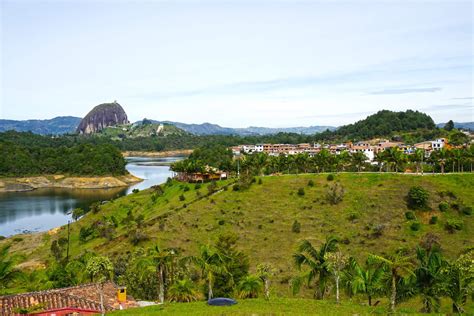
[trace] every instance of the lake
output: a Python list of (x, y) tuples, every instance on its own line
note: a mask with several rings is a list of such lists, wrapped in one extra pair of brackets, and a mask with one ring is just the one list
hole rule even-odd
[(105, 189), (41, 189), (25, 192), (18, 192), (0, 193), (0, 236), (8, 236), (20, 233), (44, 231), (66, 224), (71, 218), (71, 210), (78, 207), (85, 209), (94, 202), (108, 200), (131, 193), (133, 189), (143, 190), (157, 184), (164, 183), (171, 174), (169, 166), (172, 162), (182, 159), (182, 157), (165, 157), (159, 158), (137, 157), (128, 157), (126, 169), (132, 174), (145, 180), (141, 182), (128, 187)]

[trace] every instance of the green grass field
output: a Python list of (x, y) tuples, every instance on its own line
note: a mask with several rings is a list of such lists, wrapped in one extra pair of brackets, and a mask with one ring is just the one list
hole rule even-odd
[[(382, 305), (375, 307), (371, 307), (355, 301), (344, 301), (338, 304), (331, 300), (319, 300), (295, 298), (273, 298), (268, 301), (261, 299), (253, 299), (239, 300), (236, 305), (223, 307), (209, 306), (203, 301), (188, 303), (167, 303), (162, 306), (160, 305), (126, 310), (110, 313), (113, 315), (132, 315), (136, 316), (147, 315), (194, 315), (198, 316), (211, 315), (224, 315), (228, 316), (233, 315), (307, 315), (384, 315), (388, 314), (388, 310), (386, 306)], [(418, 310), (408, 304), (402, 304), (393, 315), (418, 314)], [(432, 315), (442, 315), (451, 313), (448, 307), (438, 313)], [(466, 313), (468, 314), (474, 310), (470, 309)]]
[[(212, 243), (221, 233), (232, 232), (239, 236), (238, 248), (250, 256), (251, 273), (259, 263), (270, 263), (279, 271), (272, 282), (277, 295), (290, 297), (288, 280), (297, 273), (291, 258), (301, 239), (309, 239), (317, 246), (329, 235), (335, 235), (341, 240), (340, 247), (342, 251), (362, 261), (366, 259), (368, 254), (389, 254), (401, 247), (414, 248), (427, 232), (439, 235), (443, 252), (447, 257), (454, 258), (463, 250), (474, 245), (473, 228), (473, 216), (463, 215), (456, 209), (456, 205), (474, 206), (474, 174), (427, 175), (421, 176), (402, 174), (365, 174), (347, 173), (336, 175), (335, 179), (345, 187), (345, 196), (340, 204), (330, 206), (325, 197), (328, 185), (327, 174), (276, 176), (262, 177), (262, 184), (255, 183), (246, 191), (233, 191), (231, 187), (206, 198), (208, 183), (196, 190), (194, 184), (173, 183), (165, 188), (164, 194), (153, 201), (152, 192), (148, 190), (117, 199), (104, 205), (97, 214), (90, 213), (71, 225), (71, 257), (76, 256), (88, 250), (114, 257), (137, 248), (159, 244), (164, 247), (175, 247), (181, 249), (184, 255), (196, 255), (199, 244)], [(20, 235), (0, 241), (0, 246), (10, 244), (12, 253), (16, 255), (21, 268), (43, 268), (51, 258), (50, 246), (53, 239), (66, 236), (66, 228), (62, 227), (56, 232)], [(114, 216), (120, 223), (130, 209), (136, 215), (143, 214), (145, 218), (143, 231), (150, 239), (134, 247), (128, 237), (131, 225), (120, 224), (117, 228), (113, 239), (96, 238), (83, 244), (79, 243), (79, 230), (106, 216)], [(430, 210), (414, 212), (421, 224), (420, 231), (411, 231), (410, 226), (411, 222), (404, 217), (407, 210), (405, 198), (410, 187), (418, 184), (430, 192)], [(463, 221), (463, 229), (450, 234), (443, 226), (450, 217)], [(447, 212), (440, 212), (437, 205), (442, 201), (447, 201), (453, 206)], [(295, 220), (302, 224), (300, 233), (292, 232), (292, 225)], [(220, 188), (231, 184), (232, 180), (217, 182)], [(433, 225), (429, 223), (431, 216), (439, 216), (438, 222)], [(297, 194), (298, 188), (305, 188), (304, 197)], [(356, 213), (358, 218), (350, 220), (350, 213)], [(311, 297), (312, 293), (306, 290), (302, 295)], [(313, 180), (315, 185), (311, 187), (307, 185), (309, 180)], [(381, 235), (374, 234), (377, 226)], [(184, 201), (180, 200), (179, 195), (184, 195)]]

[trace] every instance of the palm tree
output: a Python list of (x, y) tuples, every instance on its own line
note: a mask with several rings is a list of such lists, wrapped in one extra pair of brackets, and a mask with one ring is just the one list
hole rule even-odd
[(336, 251), (338, 252), (329, 252), (325, 254), (325, 258), (328, 269), (329, 270), (333, 273), (335, 282), (336, 284), (336, 301), (338, 305), (339, 303), (339, 284), (341, 273), (348, 263), (348, 258), (340, 251)]
[(441, 169), (441, 173), (444, 174), (445, 167), (448, 157), (448, 152), (445, 148), (441, 148), (440, 150), (433, 151), (431, 155), (435, 163), (439, 164)]
[(408, 256), (404, 256), (402, 253), (398, 252), (393, 256), (386, 258), (379, 256), (371, 254), (369, 258), (372, 261), (381, 263), (388, 271), (391, 279), (391, 288), (390, 307), (392, 312), (394, 312), (396, 303), (397, 291), (397, 282), (401, 279), (405, 278), (411, 275), (414, 276), (413, 270), (414, 264), (411, 262), (412, 258)]
[(372, 265), (367, 262), (365, 267), (359, 265), (355, 259), (351, 258), (349, 262), (350, 269), (346, 272), (345, 277), (352, 293), (364, 293), (367, 297), (369, 306), (372, 306), (372, 298), (376, 295), (380, 293), (382, 289), (382, 281), (384, 273), (383, 268), (379, 265)]
[(426, 249), (419, 247), (417, 249), (417, 259), (419, 263), (418, 267), (414, 270), (416, 276), (417, 288), (419, 289), (423, 302), (423, 312), (430, 313), (434, 311), (437, 312), (440, 305), (439, 291), (441, 279), (441, 269), (445, 264), (442, 258), (439, 247), (435, 247), (431, 249)]
[(386, 151), (379, 151), (375, 156), (375, 160), (378, 164), (379, 168), (379, 172), (382, 172), (383, 165), (386, 164), (388, 166), (386, 163), (387, 163), (387, 156), (385, 152)]
[(155, 264), (159, 282), (159, 299), (161, 304), (165, 303), (164, 302), (165, 293), (166, 289), (165, 289), (167, 282), (165, 273), (166, 274), (170, 273), (172, 261), (175, 255), (175, 251), (172, 249), (163, 249), (157, 245), (152, 249), (152, 253), (153, 260)]
[(186, 278), (187, 279), (177, 280), (169, 287), (169, 297), (170, 301), (179, 302), (189, 302), (197, 300), (199, 295), (194, 284), (190, 279)]
[(7, 257), (8, 252), (10, 247), (6, 246), (1, 249), (0, 250), (0, 289), (6, 287), (9, 282), (13, 280), (15, 276), (19, 273), (14, 267), (14, 263), (12, 260), (8, 260)]
[(367, 157), (364, 153), (360, 152), (356, 152), (351, 154), (351, 159), (353, 163), (357, 168), (358, 172), (362, 171), (361, 170), (361, 167), (367, 159)]
[(206, 280), (208, 285), (208, 299), (211, 299), (213, 297), (213, 293), (212, 288), (216, 273), (217, 274), (226, 273), (225, 260), (218, 250), (208, 245), (204, 245), (200, 247), (200, 253), (199, 257), (191, 257), (190, 259), (201, 269), (202, 275)]
[(270, 282), (269, 278), (274, 275), (275, 272), (273, 268), (268, 264), (259, 264), (257, 267), (257, 274), (262, 281), (264, 285), (264, 291), (265, 297), (268, 301), (270, 294)]
[(112, 279), (113, 271), (113, 265), (110, 260), (106, 257), (102, 256), (97, 256), (89, 259), (88, 263), (87, 261), (86, 271), (89, 275), (92, 281), (97, 282), (97, 286), (99, 293), (100, 297), (100, 301), (101, 311), (102, 316), (106, 314), (105, 313), (103, 298), (103, 289), (104, 283), (108, 280)]
[(403, 165), (406, 160), (406, 155), (397, 147), (392, 147), (387, 149), (386, 150), (386, 155), (388, 163), (392, 165), (394, 167), (394, 171), (397, 172), (402, 169)]
[(422, 167), (421, 165), (423, 161), (423, 159), (424, 151), (418, 148), (412, 153), (414, 154), (410, 155), (410, 161), (416, 164), (416, 173), (418, 174), (420, 171)]
[(342, 168), (343, 173), (344, 172), (346, 167), (351, 164), (350, 163), (351, 157), (348, 151), (342, 151), (337, 157), (337, 166)]
[(241, 298), (256, 298), (258, 297), (258, 293), (261, 291), (262, 287), (262, 281), (260, 277), (256, 275), (248, 275), (239, 282), (238, 287), (238, 296)]
[(309, 240), (303, 240), (298, 248), (298, 252), (292, 256), (299, 271), (303, 266), (307, 266), (309, 269), (306, 273), (299, 277), (295, 277), (292, 281), (294, 293), (298, 292), (301, 286), (301, 282), (305, 280), (308, 285), (317, 279), (317, 290), (314, 295), (319, 299), (323, 299), (327, 282), (331, 274), (326, 263), (325, 257), (326, 253), (335, 251), (337, 248), (337, 239), (331, 236), (326, 238), (326, 242), (322, 244), (318, 251)]

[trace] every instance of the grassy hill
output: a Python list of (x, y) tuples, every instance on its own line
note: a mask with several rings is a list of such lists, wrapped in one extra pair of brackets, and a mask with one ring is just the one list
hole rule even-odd
[[(71, 257), (88, 250), (114, 257), (135, 249), (131, 241), (132, 224), (122, 224), (128, 213), (144, 216), (144, 227), (139, 230), (150, 239), (137, 244), (143, 247), (155, 244), (182, 249), (185, 254), (196, 254), (198, 245), (213, 242), (220, 233), (233, 232), (240, 236), (239, 248), (249, 255), (252, 269), (261, 262), (269, 262), (279, 270), (276, 283), (279, 293), (287, 294), (287, 282), (294, 273), (292, 257), (299, 240), (310, 239), (316, 244), (322, 243), (329, 234), (340, 237), (342, 251), (364, 260), (369, 253), (390, 253), (401, 247), (413, 248), (428, 231), (439, 236), (444, 253), (449, 257), (456, 257), (462, 249), (473, 246), (472, 234), (474, 227), (472, 216), (463, 215), (456, 209), (460, 205), (474, 206), (472, 191), (474, 184), (474, 174), (432, 175), (419, 176), (400, 174), (347, 174), (337, 174), (333, 182), (327, 180), (325, 174), (262, 177), (262, 184), (255, 183), (246, 191), (234, 191), (230, 188), (231, 180), (219, 182), (218, 187), (230, 186), (226, 189), (206, 197), (208, 184), (204, 184), (199, 190), (192, 184), (173, 183), (167, 186), (163, 185), (164, 193), (160, 196), (151, 189), (120, 198), (102, 205), (97, 213), (91, 212), (71, 225)], [(0, 241), (0, 246), (11, 243), (11, 252), (19, 256), (23, 267), (43, 266), (51, 258), (50, 245), (53, 240), (67, 236), (66, 227), (62, 227), (58, 231), (28, 235), (20, 235)], [(416, 216), (421, 223), (419, 231), (409, 229), (412, 222), (406, 219), (407, 208), (405, 198), (410, 187), (416, 184), (430, 191), (430, 211), (415, 211)], [(113, 215), (118, 225), (111, 239), (98, 237), (84, 243), (79, 242), (79, 230)], [(325, 197), (329, 185), (336, 181), (343, 185), (345, 192), (344, 200), (336, 205), (329, 204)], [(456, 219), (463, 223), (463, 229), (452, 233), (445, 229), (446, 221)], [(437, 204), (445, 200), (452, 206), (445, 212), (439, 212)], [(301, 225), (300, 233), (292, 232), (292, 226), (296, 219)], [(439, 216), (437, 224), (429, 223), (432, 216)], [(304, 196), (297, 194), (298, 188), (304, 188)], [(313, 187), (308, 186), (309, 179), (315, 183)]]

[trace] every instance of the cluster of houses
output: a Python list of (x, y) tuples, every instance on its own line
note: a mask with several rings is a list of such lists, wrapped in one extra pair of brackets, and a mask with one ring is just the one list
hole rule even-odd
[(321, 144), (317, 143), (313, 144), (308, 143), (294, 144), (268, 144), (242, 145), (230, 147), (235, 157), (243, 153), (247, 154), (260, 153), (266, 153), (271, 156), (288, 155), (293, 155), (303, 153), (307, 153), (311, 158), (325, 148), (328, 151), (332, 154), (339, 154), (345, 151), (352, 153), (361, 152), (367, 156), (367, 160), (373, 161), (377, 153), (393, 147), (397, 147), (406, 154), (411, 154), (417, 149), (421, 149), (425, 151), (425, 156), (428, 156), (433, 151), (451, 147), (445, 138), (441, 138), (431, 141), (427, 141), (411, 145), (406, 145), (401, 142), (396, 142), (385, 140), (379, 140), (364, 141), (353, 143), (351, 142), (339, 144)]

